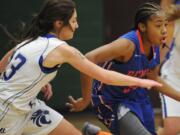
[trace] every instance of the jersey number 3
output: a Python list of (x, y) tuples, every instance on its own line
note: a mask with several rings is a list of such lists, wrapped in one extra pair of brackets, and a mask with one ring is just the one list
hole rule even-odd
[(4, 72), (4, 76), (3, 74), (4, 80), (8, 81), (6, 80), (10, 80), (8, 79), (12, 78), (13, 75), (15, 75), (16, 71), (20, 69), (25, 63), (26, 62), (26, 58), (21, 54), (19, 53), (15, 58), (14, 60), (16, 64), (17, 63), (16, 65), (11, 65), (10, 69), (12, 70), (8, 71), (8, 76), (6, 72)]

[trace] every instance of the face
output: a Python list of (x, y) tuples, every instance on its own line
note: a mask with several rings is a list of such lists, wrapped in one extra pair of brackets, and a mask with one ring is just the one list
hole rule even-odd
[(73, 38), (74, 33), (79, 26), (78, 27), (77, 17), (77, 13), (75, 9), (74, 12), (72, 16), (69, 21), (69, 25), (64, 25), (66, 26), (60, 25), (63, 26), (59, 29), (61, 29), (58, 35), (58, 37), (62, 40), (69, 40)]
[(167, 28), (168, 22), (164, 13), (160, 13), (155, 15), (154, 15), (150, 17), (150, 18), (147, 22), (146, 27), (145, 25), (146, 33), (147, 38), (146, 36), (146, 38), (150, 44), (155, 45), (159, 45), (157, 46), (165, 44), (167, 39)]

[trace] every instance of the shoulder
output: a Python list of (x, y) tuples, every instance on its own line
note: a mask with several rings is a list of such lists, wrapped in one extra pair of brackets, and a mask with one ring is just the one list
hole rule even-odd
[(60, 55), (64, 57), (69, 58), (74, 57), (72, 56), (78, 53), (80, 53), (79, 50), (73, 47), (66, 43), (64, 43), (60, 45), (60, 47), (59, 45), (55, 51), (56, 52)]
[(130, 41), (135, 44), (138, 42), (138, 38), (137, 34), (135, 30), (133, 30), (129, 32), (124, 34), (125, 35), (120, 36), (120, 38), (129, 40)]

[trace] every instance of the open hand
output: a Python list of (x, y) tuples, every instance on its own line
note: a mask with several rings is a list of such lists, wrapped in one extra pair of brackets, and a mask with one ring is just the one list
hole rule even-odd
[(147, 79), (144, 79), (141, 81), (140, 82), (141, 87), (146, 87), (144, 88), (151, 89), (153, 87), (162, 87), (162, 84), (156, 81)]
[(43, 86), (41, 91), (44, 93), (44, 97), (48, 100), (52, 97), (53, 93), (52, 91), (52, 87), (50, 83), (46, 84), (44, 87)]
[(69, 107), (71, 112), (76, 112), (84, 110), (88, 105), (89, 103), (86, 102), (83, 98), (79, 98), (76, 100), (71, 96), (68, 97), (69, 102), (65, 103), (67, 104), (65, 105)]

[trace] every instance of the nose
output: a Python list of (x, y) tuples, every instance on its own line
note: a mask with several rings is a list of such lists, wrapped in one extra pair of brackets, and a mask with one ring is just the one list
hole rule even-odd
[(79, 28), (79, 24), (77, 22), (76, 27), (76, 29)]
[(166, 35), (167, 33), (167, 27), (165, 26), (163, 26), (161, 33), (162, 35)]

